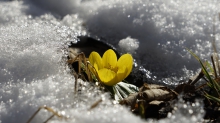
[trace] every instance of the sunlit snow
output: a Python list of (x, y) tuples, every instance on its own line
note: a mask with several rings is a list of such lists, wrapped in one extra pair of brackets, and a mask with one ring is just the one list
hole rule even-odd
[(126, 38), (121, 40), (120, 40), (118, 44), (120, 48), (121, 50), (122, 48), (122, 52), (127, 52), (128, 53), (135, 54), (135, 52), (139, 47), (139, 41), (137, 39), (133, 39), (129, 37)]
[[(64, 1), (58, 0), (24, 0), (22, 1), (0, 0), (0, 105), (0, 122), (5, 123), (26, 122), (31, 115), (41, 106), (45, 105), (51, 107), (69, 117), (70, 119), (61, 121), (55, 117), (51, 122), (68, 122), (85, 123), (89, 122), (98, 123), (110, 123), (114, 122), (119, 123), (123, 122), (132, 123), (136, 122), (140, 123), (145, 121), (134, 115), (130, 112), (128, 108), (115, 104), (111, 101), (109, 93), (104, 93), (97, 88), (87, 82), (79, 81), (82, 85), (82, 91), (77, 95), (74, 94), (74, 89), (75, 79), (65, 63), (66, 53), (66, 49), (70, 41), (77, 42), (77, 36), (86, 35), (103, 39), (116, 47), (119, 51), (132, 53), (138, 64), (143, 65), (143, 67), (151, 72), (155, 82), (165, 84), (177, 84), (181, 81), (185, 81), (191, 76), (198, 71), (199, 65), (195, 59), (189, 54), (185, 48), (192, 49), (201, 59), (209, 59), (212, 50), (211, 45), (213, 30), (213, 21), (215, 17), (216, 36), (217, 46), (219, 46), (219, 23), (218, 16), (220, 3), (216, 0), (147, 0), (68, 0)], [(169, 113), (169, 117), (158, 122), (174, 122), (179, 121), (200, 122), (204, 112), (199, 101), (191, 106), (189, 104), (185, 112), (181, 112), (185, 105), (180, 100), (176, 105), (177, 109), (173, 113)], [(35, 118), (32, 122), (43, 122), (52, 114), (43, 109)], [(89, 110), (90, 106), (100, 99), (104, 100), (96, 108)], [(189, 119), (191, 115), (193, 111), (193, 119)]]

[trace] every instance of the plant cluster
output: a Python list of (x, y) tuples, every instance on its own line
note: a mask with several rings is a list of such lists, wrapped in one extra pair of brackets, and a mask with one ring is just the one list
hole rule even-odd
[[(101, 58), (98, 52), (91, 52), (88, 58), (86, 58), (84, 53), (77, 54), (71, 53), (69, 61), (68, 59), (68, 64), (72, 65), (77, 62), (77, 67), (78, 71), (75, 71), (74, 74), (76, 79), (75, 84), (75, 91), (77, 94), (77, 82), (78, 78), (84, 79), (86, 81), (91, 82), (95, 82), (97, 86), (103, 88), (111, 93), (113, 99), (123, 105), (127, 105), (131, 107), (131, 111), (139, 115), (143, 118), (146, 118), (152, 115), (151, 111), (156, 112), (156, 118), (165, 118), (168, 112), (172, 111), (171, 101), (177, 99), (178, 95), (191, 95), (197, 93), (199, 89), (200, 91), (199, 95), (209, 101), (209, 106), (212, 105), (219, 108), (220, 100), (220, 65), (219, 60), (216, 49), (214, 47), (215, 51), (211, 57), (212, 61), (211, 63), (207, 62), (202, 62), (192, 51), (188, 50), (199, 62), (201, 64), (202, 68), (201, 72), (192, 79), (189, 79), (188, 83), (178, 85), (175, 89), (171, 89), (167, 87), (159, 85), (145, 83), (142, 87), (138, 88), (136, 85), (130, 84), (126, 82), (121, 82), (131, 73), (133, 66), (133, 59), (131, 54), (123, 54), (118, 60), (116, 53), (111, 49), (107, 50)], [(40, 107), (28, 121), (29, 123), (34, 117), (41, 109), (45, 109), (54, 114), (46, 120), (49, 121), (53, 116), (68, 119), (60, 115), (52, 109), (48, 107)], [(195, 85), (202, 77), (207, 83), (201, 85), (197, 87)], [(103, 101), (99, 100), (91, 106), (91, 110)], [(164, 109), (165, 115), (162, 115), (158, 113), (162, 109)], [(194, 99), (197, 97), (193, 97)], [(169, 110), (165, 109), (169, 108)]]

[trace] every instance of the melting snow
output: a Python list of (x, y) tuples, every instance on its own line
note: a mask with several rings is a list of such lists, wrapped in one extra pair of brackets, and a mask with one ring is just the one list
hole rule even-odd
[[(46, 105), (69, 116), (71, 119), (63, 122), (75, 122), (79, 123), (94, 122), (99, 123), (114, 122), (118, 123), (125, 122), (131, 123), (136, 122), (146, 122), (131, 114), (128, 108), (114, 104), (109, 98), (109, 94), (101, 92), (99, 89), (85, 82), (81, 81), (83, 87), (81, 93), (77, 95), (73, 94), (75, 81), (74, 77), (70, 74), (69, 69), (65, 64), (65, 49), (70, 41), (77, 42), (77, 36), (84, 35), (96, 36), (106, 39), (108, 43), (112, 44), (116, 47), (120, 48), (126, 52), (135, 52), (134, 58), (148, 70), (151, 71), (153, 76), (158, 79), (157, 83), (176, 84), (181, 80), (187, 79), (197, 71), (199, 65), (184, 48), (186, 47), (191, 49), (203, 59), (210, 58), (211, 49), (213, 18), (216, 18), (216, 23), (218, 23), (217, 15), (219, 11), (219, 2), (207, 0), (200, 1), (196, 0), (153, 0), (93, 0), (68, 0), (64, 1), (56, 0), (34, 0), (12, 1), (0, 0), (0, 95), (0, 122), (5, 123), (26, 122), (31, 115), (37, 110), (39, 106)], [(170, 114), (168, 118), (158, 122), (167, 122), (186, 121), (195, 122), (200, 121), (204, 113), (202, 109), (198, 109), (202, 104), (198, 102), (188, 107), (184, 113), (179, 110), (185, 105), (180, 102), (174, 115)], [(46, 111), (41, 111), (33, 122), (42, 122), (51, 115)], [(88, 111), (89, 107), (100, 98), (104, 100), (98, 106), (92, 110)], [(218, 46), (219, 24), (216, 24), (216, 41)], [(51, 122), (62, 122), (58, 119), (55, 119)], [(189, 119), (193, 111), (193, 119)]]

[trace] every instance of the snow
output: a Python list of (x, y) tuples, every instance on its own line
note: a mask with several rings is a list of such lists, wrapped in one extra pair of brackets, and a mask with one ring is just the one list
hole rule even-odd
[(122, 48), (122, 52), (130, 53), (131, 54), (135, 54), (135, 49), (136, 51), (139, 47), (139, 41), (137, 39), (133, 39), (129, 37), (126, 38), (121, 40), (120, 40), (118, 44), (120, 48), (121, 50)]
[[(198, 1), (186, 0), (115, 0), (69, 0), (64, 1), (56, 0), (28, 0), (14, 1), (0, 0), (0, 94), (0, 122), (5, 123), (22, 122), (26, 122), (31, 115), (41, 106), (46, 105), (57, 111), (61, 111), (71, 118), (68, 120), (63, 120), (62, 122), (75, 122), (79, 123), (92, 122), (100, 123), (113, 122), (119, 123), (122, 122), (146, 122), (138, 117), (131, 114), (128, 108), (115, 104), (110, 98), (108, 93), (103, 93), (97, 87), (82, 81), (78, 80), (83, 86), (82, 91), (77, 95), (74, 94), (74, 89), (75, 79), (65, 63), (66, 49), (70, 41), (77, 42), (77, 36), (84, 35), (89, 35), (93, 37), (98, 37), (105, 40), (122, 51), (132, 53), (137, 62), (152, 73), (152, 77), (155, 78), (155, 82), (169, 84), (177, 84), (181, 81), (185, 81), (197, 71), (199, 67), (198, 62), (189, 54), (185, 48), (191, 49), (202, 59), (209, 59), (211, 52), (211, 45), (213, 29), (213, 18), (215, 18), (216, 36), (216, 43), (219, 48), (219, 34), (218, 9), (220, 3), (216, 0), (211, 1), (209, 0)], [(187, 108), (190, 112), (180, 112), (181, 107), (177, 107), (177, 112), (161, 122), (174, 122), (178, 119), (184, 120), (191, 116), (190, 111), (196, 112), (192, 123), (200, 120), (203, 115), (202, 109), (197, 112), (195, 108)], [(41, 111), (36, 117), (33, 122), (44, 122), (51, 114), (46, 111)], [(104, 100), (97, 107), (89, 111), (89, 107), (100, 98)], [(58, 118), (56, 118), (50, 122), (61, 122)], [(184, 105), (181, 102), (176, 104)], [(172, 116), (177, 118), (172, 120)], [(199, 102), (198, 105), (203, 105)]]
[[(168, 113), (168, 118), (162, 119), (157, 122), (160, 123), (189, 123), (204, 122), (204, 120), (203, 118), (205, 113), (203, 108), (203, 104), (201, 100), (197, 100), (193, 103), (192, 104), (188, 103), (185, 103), (182, 99), (180, 95), (178, 102), (175, 104), (174, 109), (172, 112)], [(151, 119), (147, 121), (150, 123), (153, 123), (156, 122)]]

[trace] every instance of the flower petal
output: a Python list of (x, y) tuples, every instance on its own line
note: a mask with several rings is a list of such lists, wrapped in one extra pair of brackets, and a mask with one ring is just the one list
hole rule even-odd
[[(133, 59), (131, 55), (129, 54), (126, 54), (122, 55), (119, 59), (117, 63), (118, 70), (122, 71), (120, 73), (124, 71), (125, 73), (124, 72), (125, 75), (123, 79), (122, 80), (126, 78), (130, 73), (132, 69), (133, 65)], [(123, 67), (127, 68), (125, 69), (125, 71)]]
[(115, 72), (110, 70), (111, 69), (102, 68), (104, 69), (100, 69), (98, 72), (99, 77), (102, 82), (107, 85), (112, 86), (112, 83), (116, 76), (116, 73)]
[(128, 76), (126, 76), (127, 74), (128, 69), (124, 66), (120, 67), (119, 68), (116, 76), (117, 82), (117, 83), (120, 82)]
[(99, 70), (98, 67), (97, 63), (94, 63), (94, 67), (97, 72)]
[(96, 52), (93, 51), (89, 56), (89, 62), (95, 67), (94, 65), (96, 64), (97, 65), (96, 69), (99, 68), (97, 69), (102, 69), (103, 68), (103, 64), (101, 56)]
[(112, 49), (107, 50), (105, 53), (104, 53), (102, 58), (103, 62), (103, 66), (106, 68), (113, 70), (117, 69), (116, 68), (117, 62), (117, 57), (115, 53)]

